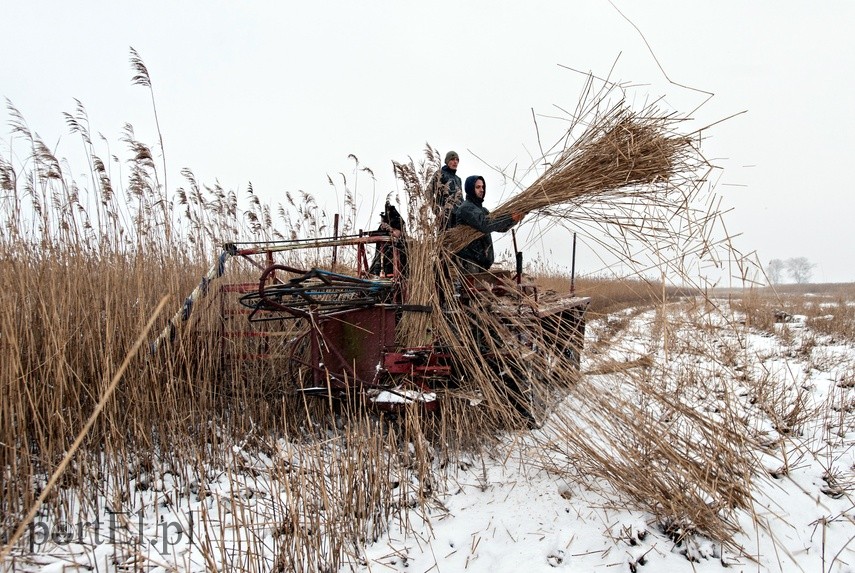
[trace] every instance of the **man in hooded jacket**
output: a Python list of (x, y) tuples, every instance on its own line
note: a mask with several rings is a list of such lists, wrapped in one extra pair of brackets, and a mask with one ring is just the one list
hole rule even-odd
[(494, 262), (494, 251), (491, 235), (492, 231), (506, 232), (522, 219), (523, 215), (515, 213), (494, 219), (489, 217), (489, 211), (482, 205), (486, 191), (486, 183), (482, 176), (468, 176), (464, 185), (465, 199), (453, 212), (454, 225), (467, 225), (485, 234), (470, 243), (456, 254), (464, 270), (469, 273), (488, 271)]
[(369, 234), (373, 236), (382, 235), (393, 237), (393, 241), (378, 244), (369, 270), (369, 274), (380, 276), (391, 276), (395, 273), (394, 260), (394, 251), (398, 251), (399, 272), (406, 273), (407, 266), (407, 254), (404, 234), (405, 230), (403, 219), (397, 209), (387, 201), (383, 212), (380, 213), (381, 223), (377, 230)]

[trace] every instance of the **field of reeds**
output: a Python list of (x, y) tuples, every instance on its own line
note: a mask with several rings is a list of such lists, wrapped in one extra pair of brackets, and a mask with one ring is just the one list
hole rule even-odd
[[(181, 511), (185, 493), (199, 500), (211, 496), (216, 476), (244, 474), (265, 459), (289, 509), (265, 525), (276, 538), (272, 552), (247, 542), (239, 558), (265, 571), (281, 560), (281, 570), (318, 570), (340, 564), (344, 549), (374, 538), (400, 509), (427, 498), (418, 478), (430, 474), (430, 458), (424, 448), (406, 449), (405, 443), (420, 445), (421, 432), (406, 425), (378, 430), (368, 418), (334, 416), (323, 403), (308, 403), (285, 392), (276, 361), (228, 361), (217, 326), (223, 319), (216, 296), (200, 300), (191, 328), (169, 329), (169, 320), (217, 259), (225, 242), (319, 236), (331, 222), (322, 219), (312, 196), (288, 197), (275, 216), (247, 188), (239, 210), (237, 192), (203, 185), (184, 169), (184, 186), (167, 194), (152, 148), (134, 139), (132, 127), (126, 128), (126, 179), (113, 178), (90, 135), (85, 111), (81, 105), (67, 121), (89, 152), (90, 181), (75, 181), (14, 108), (11, 140), (18, 163), (0, 159), (0, 185), (3, 195), (0, 243), (0, 343), (3, 359), (0, 368), (0, 465), (3, 469), (0, 504), (3, 569), (38, 568), (40, 550), (69, 546), (63, 539), (92, 545), (81, 557), (91, 566), (114, 568), (139, 558), (128, 523), (173, 515), (189, 530), (188, 518), (203, 529), (221, 522), (216, 512), (227, 511), (251, 532), (253, 516), (242, 514), (241, 500), (254, 494), (251, 486), (232, 496), (229, 507), (212, 507), (194, 516)], [(202, 563), (230, 563), (223, 535), (212, 533), (200, 547)], [(258, 270), (233, 261), (224, 281), (257, 281)], [(342, 231), (354, 222), (344, 217)], [(149, 539), (159, 538), (156, 524)], [(109, 556), (98, 554), (109, 545)]]
[[(749, 389), (750, 405), (730, 395), (718, 381), (744, 377), (746, 348), (739, 343), (749, 328), (796, 338), (775, 325), (803, 315), (814, 333), (852, 343), (852, 298), (846, 289), (815, 297), (760, 290), (704, 296), (681, 265), (687, 254), (717, 252), (704, 227), (716, 218), (694, 203), (704, 182), (680, 172), (679, 182), (669, 186), (658, 171), (589, 204), (576, 194), (563, 218), (577, 217), (600, 242), (636, 258), (647, 240), (655, 252), (644, 265), (668, 270), (688, 287), (637, 278), (574, 277), (575, 294), (592, 298), (582, 371), (557, 367), (549, 355), (510, 356), (505, 370), (525, 374), (533, 393), (553, 396), (543, 432), (532, 432), (471, 342), (461, 341), (456, 349), (465, 375), (436, 416), (414, 408), (392, 420), (292, 391), (297, 374), (278, 351), (293, 335), (285, 329), (278, 340), (230, 339), (222, 333), (241, 318), (223, 313), (227, 299), (203, 278), (219, 267), (224, 243), (310, 238), (374, 227), (346, 211), (336, 227), (307, 193), (274, 207), (262, 204), (250, 188), (240, 192), (198, 182), (189, 168), (176, 188), (167, 187), (162, 147), (138, 141), (126, 126), (122, 176), (111, 173), (111, 161), (93, 140), (85, 109), (80, 105), (65, 120), (88, 153), (88, 180), (79, 182), (11, 106), (10, 160), (0, 158), (0, 190), (3, 194), (0, 236), (0, 469), (0, 529), (4, 570), (33, 570), (58, 563), (73, 569), (162, 570), (332, 571), (368, 567), (368, 548), (394, 531), (412, 532), (441, 511), (460, 474), (488, 460), (516, 458), (525, 447), (528, 463), (581, 488), (597, 488), (608, 502), (638, 508), (675, 544), (686, 548), (695, 537), (715, 540), (721, 554), (744, 555), (735, 518), (751, 513), (753, 480), (764, 471), (753, 449), (769, 435), (752, 426), (759, 418), (773, 426), (778, 438), (804, 422), (802, 394), (783, 390), (778, 380), (768, 376)], [(439, 305), (434, 286), (442, 239), (430, 230), (431, 214), (422, 197), (439, 165), (439, 155), (428, 147), (424, 161), (396, 164), (410, 233), (411, 297), (422, 305)], [(419, 345), (428, 333), (450, 339), (470, 326), (433, 318), (404, 320), (401, 337)], [(529, 268), (527, 274), (546, 294), (570, 291), (567, 275)], [(257, 282), (260, 270), (235, 257), (225, 265), (220, 282)], [(500, 339), (508, 326), (493, 318), (488, 299), (467, 314)], [(329, 265), (329, 253), (318, 249), (301, 256), (283, 255), (276, 262), (306, 268)], [(183, 319), (187, 295), (202, 285), (209, 295), (194, 300), (191, 318)], [(546, 170), (528, 191), (559, 186)], [(146, 69), (137, 57), (135, 82), (150, 88)], [(557, 198), (528, 204), (526, 210), (555, 209)], [(342, 250), (337, 269), (353, 267), (353, 256)], [(605, 162), (596, 160), (593, 175), (601, 181)], [(583, 151), (573, 148), (564, 158), (563, 168)], [(627, 221), (632, 210), (643, 212), (642, 223)], [(356, 204), (345, 181), (346, 206)], [(264, 351), (264, 359), (240, 359)]]

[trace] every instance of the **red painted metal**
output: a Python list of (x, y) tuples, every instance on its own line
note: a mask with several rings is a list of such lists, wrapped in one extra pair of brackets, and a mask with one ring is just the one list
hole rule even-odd
[(386, 349), (394, 346), (396, 321), (395, 311), (383, 305), (367, 308), (362, 308), (340, 312), (318, 318), (316, 336), (326, 344), (318, 344), (318, 364), (323, 364), (323, 369), (339, 381), (347, 379), (358, 385), (375, 384), (382, 370), (382, 358)]
[[(258, 282), (224, 285), (221, 290), (223, 298), (254, 296), (255, 307), (235, 312), (222, 308), (224, 320), (245, 315), (252, 321), (263, 321), (257, 329), (240, 328), (222, 333), (223, 340), (247, 339), (259, 341), (257, 352), (241, 352), (233, 357), (242, 360), (283, 358), (295, 366), (306, 378), (286, 382), (298, 391), (325, 396), (362, 396), (376, 408), (395, 411), (416, 403), (426, 410), (436, 409), (439, 403), (436, 390), (454, 382), (454, 359), (439, 341), (433, 345), (409, 348), (398, 346), (395, 329), (406, 312), (430, 312), (430, 307), (408, 305), (406, 276), (402, 272), (398, 243), (389, 236), (361, 232), (356, 236), (339, 237), (336, 225), (334, 238), (269, 244), (240, 249), (233, 245), (226, 247), (231, 253), (251, 260), (256, 256), (263, 256), (266, 264)], [(539, 330), (551, 332), (553, 341), (562, 341), (556, 351), (578, 362), (578, 349), (570, 346), (581, 342), (588, 299), (574, 298), (549, 307), (538, 306), (538, 285), (524, 282), (520, 272), (499, 271), (463, 276), (463, 286), (470, 298), (487, 291), (501, 297), (508, 296), (508, 311), (517, 314), (527, 304), (533, 325), (539, 321)], [(274, 253), (304, 249), (330, 248), (332, 265), (338, 264), (341, 247), (355, 249), (355, 271), (353, 275), (301, 269), (275, 264)], [(377, 249), (390, 241), (394, 246), (392, 258), (394, 271), (390, 277), (369, 277), (368, 244)], [(298, 334), (277, 331), (277, 321), (283, 320), (292, 325), (301, 325)], [(280, 338), (274, 355), (273, 337), (285, 334), (291, 338)], [(365, 299), (360, 297), (375, 292), (384, 294)]]

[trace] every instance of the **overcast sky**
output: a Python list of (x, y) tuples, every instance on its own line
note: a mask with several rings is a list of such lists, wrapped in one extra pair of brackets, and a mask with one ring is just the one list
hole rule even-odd
[[(376, 226), (374, 207), (396, 187), (390, 161), (421, 157), (426, 141), (443, 152), (455, 148), (461, 155), (460, 175), (484, 174), (488, 182), (487, 206), (494, 207), (509, 194), (490, 167), (529, 166), (538, 144), (531, 111), (550, 116), (576, 104), (585, 77), (564, 67), (605, 76), (616, 62), (612, 78), (636, 84), (631, 96), (639, 102), (664, 96), (665, 105), (688, 114), (708, 96), (670, 83), (645, 44), (645, 40), (672, 82), (716, 94), (695, 115), (697, 128), (746, 110), (709, 131), (702, 151), (722, 170), (714, 178), (728, 215), (728, 229), (743, 252), (756, 250), (761, 261), (802, 256), (816, 264), (815, 282), (855, 281), (855, 192), (849, 176), (855, 155), (855, 45), (855, 3), (846, 0), (819, 2), (718, 0), (714, 2), (597, 0), (579, 1), (439, 1), (229, 2), (225, 1), (69, 2), (30, 0), (4, 3), (0, 53), (0, 96), (8, 98), (49, 145), (59, 144), (58, 154), (80, 143), (68, 134), (61, 113), (74, 111), (74, 97), (86, 105), (93, 128), (118, 147), (122, 125), (132, 122), (139, 138), (156, 143), (148, 92), (130, 83), (129, 46), (137, 49), (151, 72), (170, 171), (169, 187), (183, 185), (177, 170), (188, 166), (201, 181), (243, 191), (249, 182), (263, 199), (278, 203), (287, 191), (305, 190), (335, 204), (326, 176), (344, 172), (360, 194), (365, 229)], [(8, 153), (8, 113), (0, 111), (0, 151)], [(376, 181), (354, 173), (350, 153), (375, 172)], [(548, 119), (539, 125), (549, 136)]]

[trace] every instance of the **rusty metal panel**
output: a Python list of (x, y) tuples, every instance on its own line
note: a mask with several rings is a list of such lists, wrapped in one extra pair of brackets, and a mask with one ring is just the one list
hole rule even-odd
[(318, 326), (322, 342), (320, 346), (320, 361), (326, 370), (338, 377), (365, 383), (374, 382), (376, 376), (382, 366), (383, 352), (395, 343), (395, 310), (381, 306), (375, 306), (367, 308), (359, 308), (324, 316), (319, 322)]

